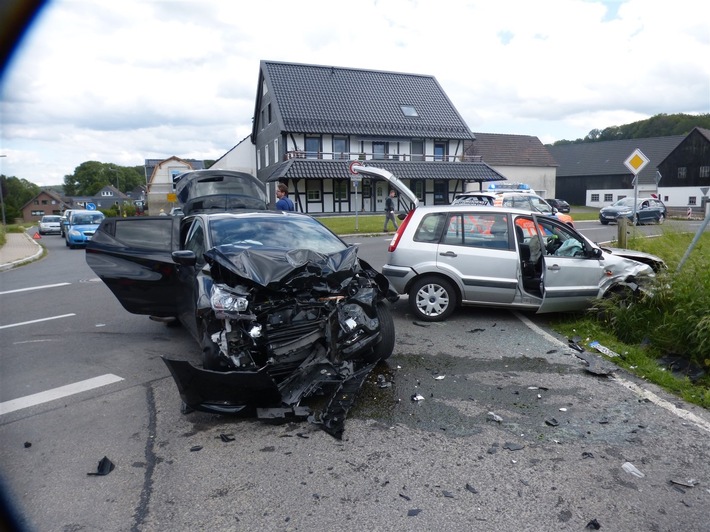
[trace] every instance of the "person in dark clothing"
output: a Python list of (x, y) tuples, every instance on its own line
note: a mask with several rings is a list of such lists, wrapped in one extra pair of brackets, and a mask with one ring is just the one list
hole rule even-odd
[(292, 200), (288, 196), (288, 187), (282, 183), (278, 183), (276, 191), (276, 195), (278, 199), (275, 205), (275, 210), (286, 211), (295, 211), (295, 206)]
[(386, 200), (385, 209), (386, 215), (383, 230), (383, 232), (388, 232), (388, 222), (391, 221), (394, 227), (395, 232), (398, 228), (394, 212), (395, 208), (394, 201), (395, 195), (395, 191), (391, 190)]

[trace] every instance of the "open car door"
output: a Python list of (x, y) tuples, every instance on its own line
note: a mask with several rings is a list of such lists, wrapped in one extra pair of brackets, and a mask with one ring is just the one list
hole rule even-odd
[(172, 259), (172, 252), (179, 249), (179, 228), (183, 217), (159, 216), (153, 217), (105, 218), (86, 247), (86, 262), (109, 288), (127, 311), (132, 313), (166, 317), (177, 316), (186, 304), (184, 284), (189, 282), (188, 275), (181, 274), (179, 267)]

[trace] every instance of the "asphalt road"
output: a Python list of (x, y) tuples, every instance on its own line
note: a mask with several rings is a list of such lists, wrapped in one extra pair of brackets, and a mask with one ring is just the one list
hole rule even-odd
[[(594, 520), (605, 530), (708, 530), (710, 501), (710, 415), (618, 370), (611, 376), (592, 375), (561, 339), (535, 325), (535, 317), (487, 309), (463, 309), (443, 324), (422, 324), (407, 314), (406, 297), (393, 306), (397, 340), (394, 357), (377, 367), (359, 395), (340, 442), (308, 422), (274, 425), (200, 413), (181, 414), (178, 394), (160, 355), (197, 360), (197, 348), (185, 331), (128, 314), (86, 265), (83, 250), (67, 250), (59, 237), (47, 236), (42, 241), (50, 252), (42, 261), (0, 273), (0, 468), (8, 501), (28, 530), (549, 530), (581, 530)], [(377, 268), (388, 238), (360, 239), (361, 254)], [(116, 465), (107, 476), (90, 476), (105, 455)], [(631, 463), (643, 477), (623, 469)], [(392, 385), (378, 387), (379, 377)]]

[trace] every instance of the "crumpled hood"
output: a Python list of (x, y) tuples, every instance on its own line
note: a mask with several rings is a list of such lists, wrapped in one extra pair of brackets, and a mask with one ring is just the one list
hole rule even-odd
[(270, 248), (263, 249), (245, 248), (234, 245), (220, 245), (206, 252), (205, 256), (212, 269), (212, 275), (216, 282), (223, 282), (232, 286), (244, 281), (275, 291), (312, 287), (314, 283), (325, 283), (335, 286), (361, 272), (362, 268), (357, 257), (357, 247), (349, 247), (340, 252), (325, 254), (305, 249), (289, 250)]
[(651, 267), (654, 272), (658, 272), (666, 267), (665, 262), (658, 256), (640, 251), (628, 249), (607, 247), (608, 246), (600, 246), (604, 253), (605, 258), (609, 255), (630, 259), (633, 261), (640, 262)]

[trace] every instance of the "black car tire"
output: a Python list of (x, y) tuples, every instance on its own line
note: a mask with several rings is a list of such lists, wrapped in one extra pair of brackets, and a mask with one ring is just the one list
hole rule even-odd
[(372, 351), (363, 357), (366, 362), (375, 362), (378, 360), (385, 360), (389, 358), (393, 352), (395, 344), (395, 327), (393, 317), (389, 305), (383, 302), (377, 303), (376, 312), (380, 327), (381, 340), (373, 347)]
[[(423, 321), (442, 321), (448, 318), (453, 312), (457, 306), (458, 302), (457, 294), (453, 286), (449, 281), (439, 277), (427, 276), (420, 279), (414, 282), (409, 291), (409, 302), (410, 310), (415, 314), (417, 318)], [(427, 314), (425, 308), (431, 303), (436, 304), (437, 308), (432, 312)]]

